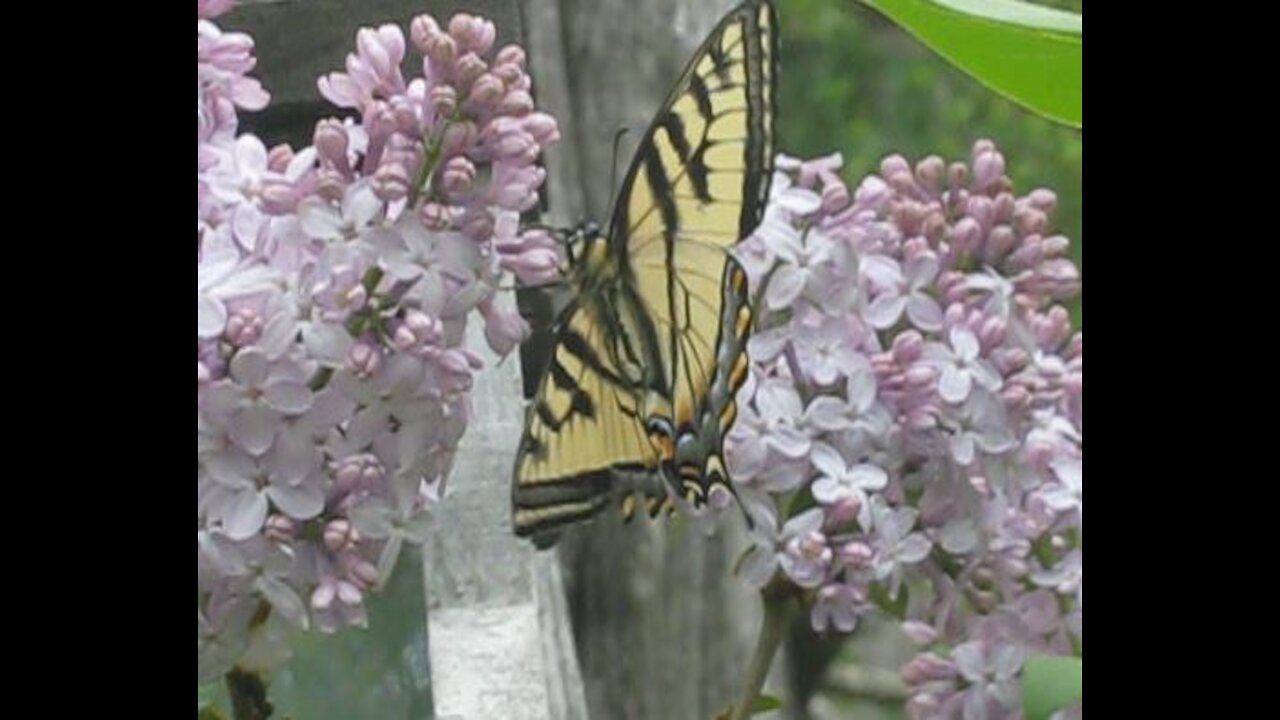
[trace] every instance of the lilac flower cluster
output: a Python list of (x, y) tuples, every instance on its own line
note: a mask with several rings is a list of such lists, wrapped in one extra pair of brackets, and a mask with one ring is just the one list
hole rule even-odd
[(737, 251), (753, 283), (759, 324), (749, 346), (753, 369), (739, 397), (741, 416), (727, 439), (727, 457), (744, 506), (756, 523), (742, 573), (755, 584), (790, 583), (807, 599), (813, 628), (852, 631), (861, 615), (875, 608), (895, 615), (922, 651), (903, 668), (912, 717), (1003, 717), (1020, 711), (1017, 680), (1025, 658), (1034, 653), (1078, 653), (1082, 639), (1082, 341), (1062, 304), (1080, 291), (1079, 272), (1066, 255), (1068, 240), (1049, 231), (1056, 198), (1048, 189), (1015, 196), (1002, 156), (990, 141), (978, 141), (967, 165), (929, 157), (912, 167), (901, 156), (890, 157), (852, 193), (841, 180), (839, 155), (806, 162), (781, 157), (765, 221)]
[(426, 14), (412, 20), (409, 40), (424, 56), (420, 77), (404, 79), (405, 36), (393, 25), (361, 30), (345, 70), (319, 79), (320, 92), (336, 105), (356, 111), (358, 119), (320, 121), (310, 148), (267, 147), (254, 135), (237, 133), (237, 111), (264, 108), (269, 95), (247, 73), (255, 66), (252, 38), (222, 31), (210, 20), (230, 7), (229, 0), (198, 0), (198, 617), (199, 677), (213, 678), (232, 666), (267, 668), (287, 655), (287, 637), (295, 629), (365, 623), (364, 596), (387, 578), (403, 543), (423, 540), (427, 511), (440, 493), (470, 414), (469, 391), (481, 358), (464, 344), (466, 321), (478, 309), (489, 345), (502, 354), (517, 345), (528, 329), (517, 313), (494, 302), (500, 280), (512, 273), (532, 283), (558, 272), (556, 246), (544, 232), (519, 232), (519, 214), (533, 206), (545, 174), (535, 159), (559, 135), (554, 119), (534, 108), (523, 50), (512, 45), (494, 51), (495, 27), (483, 18), (455, 14), (444, 30)]

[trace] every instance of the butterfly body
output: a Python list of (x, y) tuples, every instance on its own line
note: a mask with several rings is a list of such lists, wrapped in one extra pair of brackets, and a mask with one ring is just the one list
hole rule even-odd
[(563, 525), (588, 518), (621, 494), (626, 515), (636, 510), (635, 491), (641, 493), (652, 516), (678, 500), (700, 508), (719, 489), (733, 493), (721, 454), (722, 440), (737, 412), (733, 397), (746, 376), (745, 346), (751, 319), (746, 276), (727, 251), (756, 227), (762, 214), (772, 168), (776, 22), (769, 2), (751, 0), (726, 15), (699, 49), (643, 136), (622, 185), (607, 233), (587, 224), (569, 240), (567, 279), (574, 294), (553, 327), (555, 343), (530, 409), (513, 476), (514, 530), (543, 544)]

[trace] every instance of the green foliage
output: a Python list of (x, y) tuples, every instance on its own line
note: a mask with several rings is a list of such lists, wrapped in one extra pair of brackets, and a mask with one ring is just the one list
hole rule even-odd
[(1070, 705), (1082, 697), (1082, 657), (1036, 656), (1026, 660), (1022, 674), (1024, 711), (1028, 720), (1041, 720), (1048, 717), (1054, 712)]
[(220, 679), (198, 685), (198, 719), (203, 720), (218, 720), (230, 716), (225, 708), (230, 706), (224, 683)]
[(863, 0), (910, 32), (935, 51), (997, 92), (1045, 116), (1075, 127), (1082, 125), (1082, 16), (1012, 0)]
[(753, 701), (751, 712), (752, 716), (769, 712), (783, 708), (783, 702), (775, 697), (766, 694), (762, 694)]
[[(949, 161), (966, 159), (973, 142), (982, 137), (993, 139), (1004, 154), (1019, 194), (1038, 187), (1051, 187), (1060, 197), (1053, 230), (1071, 238), (1073, 258), (1082, 267), (1082, 132), (1062, 126), (1030, 112), (978, 83), (882, 16), (854, 0), (779, 0), (782, 31), (779, 126), (783, 151), (799, 156), (813, 156), (838, 151), (844, 155), (846, 180), (854, 181), (877, 169), (881, 158), (897, 152), (914, 161), (935, 153)], [(1070, 4), (1059, 2), (1054, 5), (1081, 12), (1081, 0)], [(1082, 319), (1079, 300), (1071, 310), (1078, 326)]]

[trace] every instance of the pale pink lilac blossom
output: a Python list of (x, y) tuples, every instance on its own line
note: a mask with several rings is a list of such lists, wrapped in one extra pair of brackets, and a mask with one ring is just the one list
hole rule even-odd
[[(249, 74), (255, 64), (251, 37), (223, 32), (210, 20), (232, 6), (225, 0), (201, 0), (198, 7), (198, 676), (208, 680), (233, 666), (266, 670), (287, 656), (290, 633), (310, 626), (326, 631), (367, 622), (365, 598), (387, 578), (404, 543), (421, 543), (470, 416), (470, 389), (481, 358), (464, 344), (467, 323), (479, 317), (489, 344), (504, 355), (519, 345), (529, 328), (497, 290), (515, 274), (525, 280), (549, 281), (561, 270), (558, 246), (543, 230), (521, 230), (518, 215), (532, 206), (545, 176), (536, 159), (558, 136), (556, 121), (533, 105), (523, 49), (494, 47), (495, 27), (483, 18), (457, 14), (444, 29), (426, 14), (412, 20), (408, 39), (394, 24), (360, 30), (344, 69), (319, 79), (320, 94), (358, 117), (321, 120), (309, 148), (266, 147), (257, 136), (237, 133), (237, 111), (262, 109), (270, 97)], [(425, 57), (409, 74), (401, 69), (407, 54), (416, 49)]]
[(839, 155), (808, 161), (779, 157), (771, 199), (760, 227), (734, 250), (751, 279), (757, 323), (748, 348), (753, 367), (738, 397), (739, 419), (726, 438), (727, 459), (741, 501), (754, 523), (741, 571), (754, 586), (788, 585), (808, 603), (814, 629), (850, 631), (868, 611), (892, 612), (921, 651), (901, 672), (912, 694), (906, 708), (912, 718), (1017, 717), (1021, 713), (1018, 681), (1024, 659), (1035, 653), (1078, 654), (1082, 627), (1082, 339), (1061, 303), (1079, 293), (1080, 281), (1063, 236), (1050, 233), (1056, 197), (1047, 189), (1016, 196), (1001, 154), (990, 141), (978, 141), (966, 165), (929, 157), (913, 166), (893, 155), (851, 192), (839, 177)]

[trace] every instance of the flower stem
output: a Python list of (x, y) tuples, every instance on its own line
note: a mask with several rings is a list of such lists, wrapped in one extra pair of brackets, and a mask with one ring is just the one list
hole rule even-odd
[(730, 720), (745, 720), (751, 716), (756, 701), (760, 694), (777, 650), (784, 638), (793, 603), (793, 595), (788, 588), (775, 583), (764, 588), (761, 592), (764, 613), (760, 632), (748, 672), (747, 678), (740, 701), (731, 714)]
[(266, 697), (267, 691), (265, 682), (257, 673), (234, 668), (225, 677), (232, 703), (234, 720), (266, 720), (271, 717), (274, 709)]

